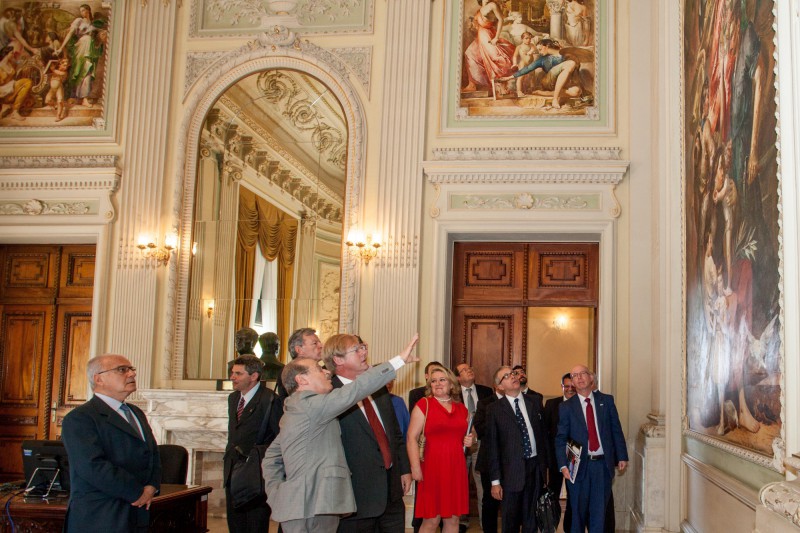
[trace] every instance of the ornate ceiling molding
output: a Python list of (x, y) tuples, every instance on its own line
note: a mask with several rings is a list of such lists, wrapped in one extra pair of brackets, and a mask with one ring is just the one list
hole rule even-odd
[(367, 94), (370, 94), (371, 69), (372, 55), (373, 49), (370, 45), (366, 47), (331, 48), (331, 50), (342, 58), (344, 62), (348, 65), (364, 87)]

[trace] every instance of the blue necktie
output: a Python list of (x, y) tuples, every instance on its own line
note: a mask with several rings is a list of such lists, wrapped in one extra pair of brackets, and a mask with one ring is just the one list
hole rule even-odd
[(137, 435), (144, 440), (139, 429), (139, 427), (136, 422), (133, 414), (130, 408), (127, 404), (123, 403), (120, 406), (120, 408), (123, 412), (128, 422), (133, 428)]
[(532, 457), (533, 453), (532, 447), (525, 421), (519, 407), (519, 398), (514, 399), (515, 413), (518, 425), (522, 434), (524, 459)]

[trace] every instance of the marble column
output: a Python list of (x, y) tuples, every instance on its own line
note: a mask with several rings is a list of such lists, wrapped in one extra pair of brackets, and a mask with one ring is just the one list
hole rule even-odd
[(563, 18), (563, 12), (566, 6), (566, 0), (547, 0), (547, 5), (551, 15), (550, 26), (550, 37), (558, 39), (562, 38)]

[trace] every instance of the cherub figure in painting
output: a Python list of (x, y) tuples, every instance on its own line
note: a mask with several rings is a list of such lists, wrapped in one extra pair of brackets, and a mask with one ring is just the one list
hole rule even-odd
[(48, 65), (48, 74), (50, 75), (49, 90), (45, 97), (44, 101), (45, 105), (50, 105), (56, 112), (56, 122), (63, 120), (67, 114), (64, 98), (64, 89), (63, 84), (68, 74), (69, 62), (68, 58), (63, 58), (57, 61), (51, 61)]
[[(533, 35), (529, 32), (524, 32), (522, 35), (522, 42), (515, 48), (513, 59), (515, 64), (520, 71), (535, 60), (536, 50), (532, 43)], [(525, 96), (522, 87), (523, 78), (519, 76), (516, 80), (516, 88), (517, 96), (521, 97)]]

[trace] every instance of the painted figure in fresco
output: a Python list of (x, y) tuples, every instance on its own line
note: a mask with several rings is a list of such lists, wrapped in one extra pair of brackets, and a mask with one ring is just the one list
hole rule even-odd
[(461, 92), (473, 92), (479, 87), (491, 87), (494, 79), (510, 75), (513, 70), (513, 63), (514, 45), (506, 39), (498, 38), (503, 28), (504, 19), (496, 3), (491, 0), (481, 0), (481, 4), (473, 19), (473, 26), (476, 32), (476, 38), (468, 47), (465, 52), (465, 62), (468, 78), (468, 84)]
[(80, 8), (80, 16), (73, 21), (65, 38), (61, 49), (57, 50), (58, 55), (66, 45), (71, 64), (68, 81), (69, 97), (80, 100), (82, 105), (92, 107), (89, 97), (96, 74), (96, 68), (103, 51), (103, 44), (97, 37), (97, 33), (105, 27), (103, 19), (93, 20), (91, 8), (88, 4), (82, 4)]
[(586, 46), (590, 44), (590, 33), (589, 26), (590, 22), (585, 4), (585, 0), (571, 0), (567, 5), (565, 9), (565, 35), (567, 42), (574, 46)]
[(529, 26), (523, 23), (523, 17), (521, 13), (517, 11), (511, 11), (505, 21), (511, 23), (503, 26), (501, 38), (505, 38), (517, 46), (521, 44), (525, 33), (529, 33), (534, 38), (534, 43), (538, 41), (538, 38), (547, 36), (549, 35), (538, 32)]
[(497, 81), (506, 81), (517, 78), (541, 69), (545, 74), (541, 82), (541, 89), (534, 92), (534, 94), (544, 96), (552, 96), (552, 107), (556, 109), (561, 108), (561, 97), (562, 91), (569, 96), (578, 96), (582, 95), (582, 89), (578, 78), (572, 78), (573, 73), (578, 70), (579, 64), (574, 60), (561, 55), (561, 46), (557, 41), (550, 39), (542, 39), (537, 45), (540, 57), (524, 68), (517, 71), (513, 75), (501, 78)]
[(0, 119), (10, 113), (10, 118), (19, 121), (23, 121), (26, 119), (19, 112), (33, 85), (33, 81), (27, 78), (15, 79), (17, 72), (17, 62), (21, 53), (21, 44), (15, 43), (7, 48), (7, 53), (0, 61)]
[[(524, 32), (522, 35), (522, 42), (515, 48), (513, 59), (515, 64), (519, 70), (523, 69), (533, 62), (538, 56), (536, 49), (532, 42), (533, 36), (530, 32)], [(516, 80), (516, 92), (518, 97), (523, 97), (525, 95), (522, 89), (522, 83), (524, 78), (518, 77)]]
[(56, 112), (56, 123), (66, 118), (67, 112), (64, 100), (64, 89), (63, 84), (68, 75), (69, 67), (69, 61), (66, 57), (56, 61), (49, 63), (48, 72), (50, 79), (49, 83), (50, 87), (45, 97), (44, 101), (45, 105), (51, 106)]
[(36, 51), (30, 46), (22, 34), (22, 15), (20, 10), (13, 8), (6, 8), (3, 12), (0, 22), (0, 50), (11, 44), (16, 43), (20, 45), (20, 52), (24, 49), (31, 53)]

